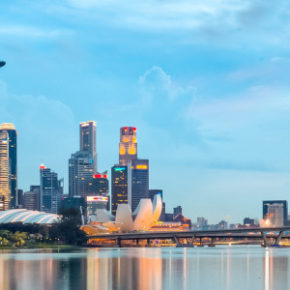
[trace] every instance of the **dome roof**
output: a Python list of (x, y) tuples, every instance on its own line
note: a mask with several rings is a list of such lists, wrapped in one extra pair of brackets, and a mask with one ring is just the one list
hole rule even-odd
[(24, 209), (12, 209), (6, 211), (0, 212), (0, 224), (3, 223), (9, 223), (20, 222), (28, 224), (31, 223), (46, 224), (50, 224), (54, 223), (58, 220), (59, 216), (58, 215), (44, 212), (28, 210)]

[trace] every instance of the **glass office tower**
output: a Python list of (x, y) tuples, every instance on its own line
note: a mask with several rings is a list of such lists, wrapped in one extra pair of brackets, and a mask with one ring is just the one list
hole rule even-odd
[(94, 121), (88, 121), (80, 123), (80, 151), (85, 151), (89, 152), (93, 161), (94, 167), (94, 172), (98, 171), (97, 170), (97, 162), (96, 143), (96, 122)]
[(6, 191), (7, 199), (8, 197), (9, 203), (8, 208), (14, 208), (18, 205), (17, 196), (17, 132), (14, 125), (9, 123), (5, 123), (0, 125), (0, 131), (2, 142), (1, 146), (4, 151), (2, 156), (5, 160), (2, 159), (0, 167), (5, 166), (0, 170), (2, 173), (2, 170), (6, 171), (6, 159), (5, 155), (7, 152), (8, 172), (8, 177), (4, 173), (0, 175), (1, 180), (0, 183), (5, 183), (4, 188), (6, 187), (6, 183), (8, 182), (9, 190), (3, 189), (2, 190)]
[(134, 212), (142, 198), (149, 198), (149, 160), (145, 159), (137, 159), (131, 161), (128, 166), (128, 198), (129, 204), (131, 207), (132, 212)]
[(112, 214), (115, 215), (119, 204), (127, 204), (128, 202), (128, 170), (127, 166), (126, 166), (118, 164), (112, 167), (111, 172), (111, 191), (112, 201), (111, 206), (112, 210)]

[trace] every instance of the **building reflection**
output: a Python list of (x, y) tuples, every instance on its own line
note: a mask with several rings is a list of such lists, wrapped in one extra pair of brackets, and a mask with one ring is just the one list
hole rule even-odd
[(269, 254), (269, 249), (266, 249), (265, 253), (264, 264), (264, 280), (265, 290), (269, 290), (270, 288), (269, 283), (270, 285), (270, 271)]
[[(136, 288), (142, 290), (145, 289), (162, 289), (162, 261), (161, 248), (151, 249), (148, 254), (147, 249), (143, 248), (142, 258), (139, 261), (139, 268), (138, 275), (139, 273), (138, 288)], [(145, 256), (149, 254), (149, 257)]]
[(0, 279), (1, 283), (0, 286), (1, 286), (3, 290), (15, 289), (17, 287), (12, 287), (16, 285), (11, 285), (10, 283), (9, 266), (9, 261), (8, 261), (5, 259), (0, 259)]
[(0, 257), (0, 290), (19, 289), (31, 290), (38, 289), (95, 289), (99, 290), (116, 289), (141, 290), (150, 289), (236, 289), (262, 289), (266, 290), (289, 289), (288, 284), (289, 268), (288, 264), (290, 260), (288, 252), (284, 249), (238, 248), (232, 249), (217, 248), (215, 249), (201, 248), (137, 248), (91, 249), (74, 252), (58, 252), (45, 250), (21, 251), (14, 253), (3, 253)]
[(288, 268), (289, 259), (287, 256), (283, 255), (279, 255), (281, 250), (282, 249), (266, 249), (265, 254), (264, 267), (265, 265), (265, 290), (279, 289), (283, 289), (287, 284), (288, 286), (288, 282), (289, 266)]
[(86, 273), (87, 271), (86, 258), (80, 259), (74, 259), (64, 256), (58, 259), (58, 254), (51, 251), (47, 251), (38, 254), (35, 250), (33, 253), (5, 254), (5, 257), (2, 256), (0, 260), (0, 286), (1, 290), (16, 289), (45, 289), (49, 290), (60, 289), (86, 289)]
[(109, 257), (108, 258), (104, 252), (100, 253), (97, 249), (87, 257), (87, 283), (88, 289), (99, 289), (103, 290), (110, 289), (124, 289), (133, 290), (140, 289), (138, 290), (149, 289), (162, 289), (162, 264), (161, 249), (143, 249), (141, 248), (137, 249), (131, 248), (133, 249), (127, 249), (126, 255), (121, 255), (116, 249), (116, 255)]

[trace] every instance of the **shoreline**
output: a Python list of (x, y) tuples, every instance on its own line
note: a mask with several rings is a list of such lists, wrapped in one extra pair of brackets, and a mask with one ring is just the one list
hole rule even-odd
[(24, 246), (20, 247), (8, 246), (0, 247), (0, 250), (14, 250), (31, 249), (79, 249), (84, 248), (83, 246), (79, 246), (66, 244), (43, 244), (39, 243), (41, 244), (36, 244), (32, 246)]

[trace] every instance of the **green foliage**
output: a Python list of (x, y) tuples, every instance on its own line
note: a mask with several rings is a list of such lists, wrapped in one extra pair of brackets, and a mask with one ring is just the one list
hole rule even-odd
[(67, 208), (65, 209), (61, 209), (60, 212), (62, 216), (61, 220), (57, 223), (54, 225), (52, 235), (54, 237), (56, 237), (68, 244), (75, 245), (81, 245), (85, 243), (87, 239), (86, 238), (86, 234), (81, 229), (80, 231), (81, 221), (81, 216), (80, 211), (74, 208)]
[(15, 223), (4, 224), (0, 224), (0, 247), (24, 247), (22, 246), (32, 247), (37, 244), (38, 245), (42, 243), (45, 244), (58, 244), (81, 245), (85, 243), (87, 239), (84, 231), (80, 230), (81, 222), (81, 216), (79, 211), (74, 208), (61, 209), (61, 219), (56, 223), (52, 225), (29, 224)]

